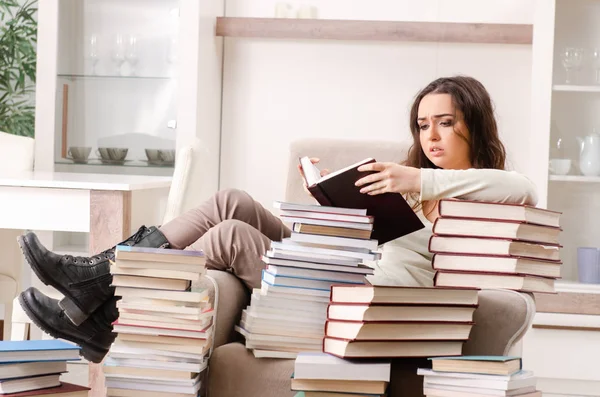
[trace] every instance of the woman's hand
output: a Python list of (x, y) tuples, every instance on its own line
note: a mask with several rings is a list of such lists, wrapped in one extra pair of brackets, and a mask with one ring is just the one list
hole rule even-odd
[[(308, 188), (305, 176), (304, 175), (302, 168), (300, 164), (298, 164), (297, 167), (298, 171), (300, 174), (302, 178), (303, 182), (303, 187), (306, 193), (311, 197), (313, 197)], [(320, 170), (320, 173), (321, 177), (322, 177), (330, 173), (330, 171), (326, 169), (322, 170)], [(319, 163), (320, 159), (318, 158), (310, 158), (311, 164), (315, 164)]]
[(363, 165), (358, 168), (358, 171), (377, 171), (360, 179), (354, 184), (357, 186), (363, 186), (359, 192), (366, 193), (370, 195), (375, 195), (389, 192), (394, 193), (416, 193), (420, 192), (420, 169), (401, 165), (391, 162), (376, 162)]

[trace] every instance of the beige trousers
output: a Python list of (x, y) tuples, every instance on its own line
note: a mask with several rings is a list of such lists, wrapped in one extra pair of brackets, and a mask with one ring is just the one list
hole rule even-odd
[(173, 248), (203, 250), (207, 256), (206, 268), (232, 272), (250, 289), (260, 287), (262, 270), (265, 266), (260, 257), (270, 248), (271, 241), (279, 241), (285, 237), (289, 237), (291, 232), (279, 219), (257, 202), (246, 192), (234, 189), (226, 189), (218, 192), (208, 200), (164, 225), (160, 229)]

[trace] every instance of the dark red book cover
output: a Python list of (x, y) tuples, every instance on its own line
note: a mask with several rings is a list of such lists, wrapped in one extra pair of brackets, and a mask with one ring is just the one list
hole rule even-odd
[[(374, 227), (370, 238), (378, 240), (379, 245), (390, 241), (424, 228), (423, 224), (403, 196), (397, 193), (385, 193), (377, 195), (371, 195), (360, 193), (361, 187), (355, 186), (355, 182), (363, 177), (376, 172), (359, 172), (357, 166), (346, 171), (307, 187), (315, 199), (322, 205), (349, 208), (367, 209), (367, 214), (374, 217)], [(376, 162), (372, 159), (359, 164), (361, 165)]]

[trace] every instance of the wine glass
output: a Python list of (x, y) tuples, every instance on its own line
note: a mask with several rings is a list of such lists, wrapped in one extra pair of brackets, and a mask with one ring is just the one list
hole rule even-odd
[(91, 74), (96, 76), (96, 65), (99, 61), (98, 48), (98, 40), (96, 34), (92, 34), (88, 39), (87, 44), (88, 46), (87, 50), (86, 57), (90, 62), (92, 67)]
[(594, 48), (592, 54), (592, 65), (595, 71), (595, 82), (596, 84), (600, 84), (600, 48)]
[(130, 35), (128, 41), (127, 51), (125, 56), (127, 60), (131, 66), (131, 74), (134, 75), (136, 74), (136, 66), (139, 60), (137, 48), (137, 37), (134, 35)]
[(121, 68), (125, 60), (125, 48), (123, 36), (124, 35), (118, 34), (115, 37), (114, 46), (112, 54), (112, 58), (116, 65), (117, 69), (117, 74), (121, 76)]
[(583, 57), (583, 50), (579, 48), (567, 47), (562, 52), (561, 56), (562, 64), (565, 69), (566, 73), (566, 84), (571, 84), (572, 80), (571, 71), (574, 70), (579, 69), (582, 63)]

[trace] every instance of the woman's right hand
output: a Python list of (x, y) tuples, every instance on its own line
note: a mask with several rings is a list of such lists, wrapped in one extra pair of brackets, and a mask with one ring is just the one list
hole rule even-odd
[[(302, 178), (304, 191), (311, 197), (313, 197), (309, 190), (308, 191), (308, 186), (301, 166), (299, 163), (297, 166), (298, 171), (300, 174)], [(330, 173), (331, 172), (327, 169), (324, 169), (319, 171), (321, 176), (322, 177)], [(320, 159), (318, 158), (310, 158), (311, 164), (315, 164), (319, 163)]]

